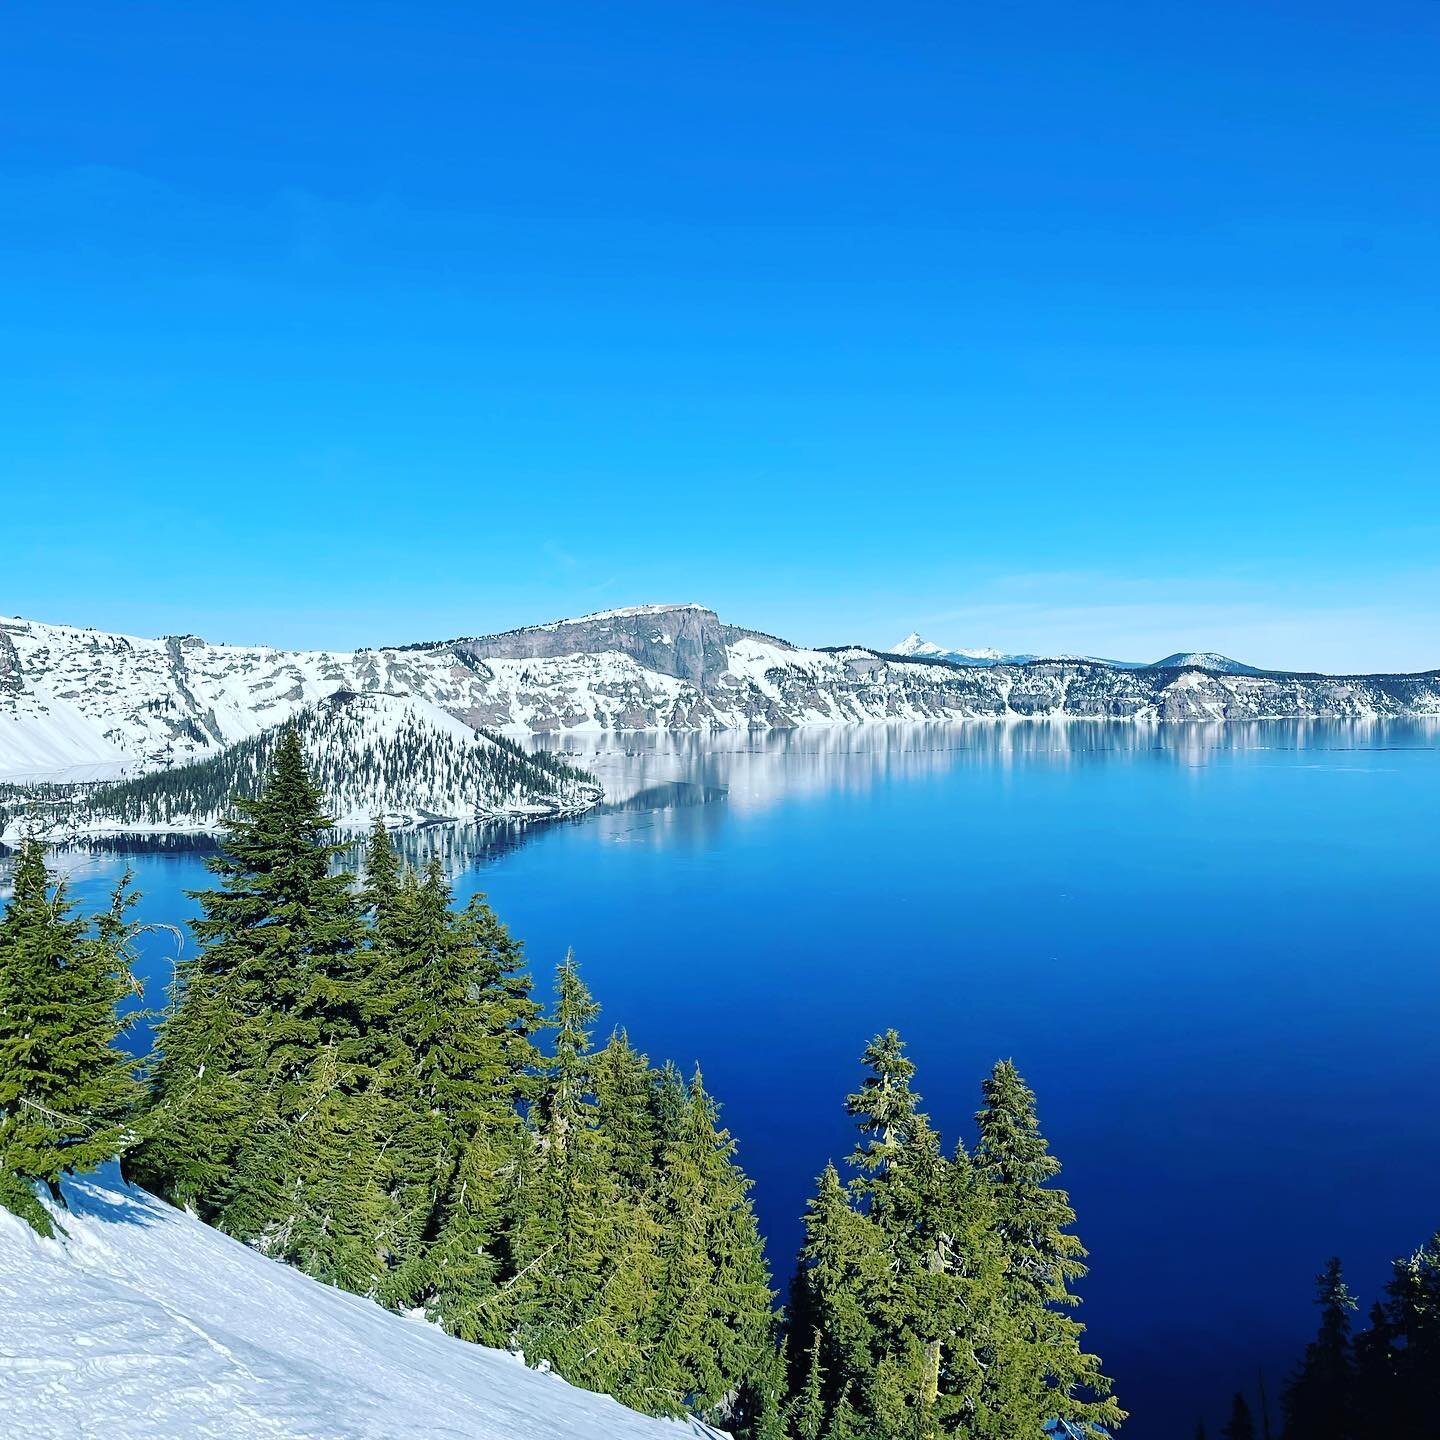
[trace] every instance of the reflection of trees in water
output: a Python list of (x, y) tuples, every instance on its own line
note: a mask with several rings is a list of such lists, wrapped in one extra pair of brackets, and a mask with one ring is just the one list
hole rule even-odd
[(671, 780), (651, 785), (616, 803), (604, 803), (580, 816), (555, 818), (525, 823), (511, 821), (476, 824), (445, 823), (401, 830), (392, 835), (403, 860), (419, 868), (436, 856), (451, 876), (490, 864), (528, 842), (561, 829), (587, 825), (614, 834), (626, 828), (615, 823), (630, 817), (694, 810), (725, 799), (724, 789)]
[[(591, 826), (601, 841), (685, 846), (700, 841), (732, 815), (761, 811), (796, 796), (832, 791), (860, 793), (887, 782), (920, 780), (963, 767), (1079, 766), (1123, 761), (1202, 767), (1218, 756), (1271, 751), (1329, 751), (1432, 748), (1440, 743), (1440, 719), (1183, 723), (1071, 720), (1032, 720), (873, 723), (746, 732), (620, 732), (536, 736), (535, 746), (572, 754), (604, 783), (607, 801), (582, 816), (525, 822), (443, 823), (395, 832), (402, 855), (418, 867), (436, 855), (451, 875), (485, 865), (562, 827)], [(214, 836), (143, 835), (94, 837), (65, 846), (56, 859), (79, 870), (106, 857), (179, 857), (214, 853)], [(359, 864), (359, 840), (341, 860), (350, 868)], [(0, 898), (9, 867), (0, 851)]]
[(1424, 748), (1440, 741), (1440, 720), (1408, 720), (1187, 722), (1091, 721), (1074, 719), (877, 723), (746, 732), (581, 734), (536, 737), (536, 744), (565, 751), (596, 772), (612, 801), (678, 779), (727, 792), (730, 810), (763, 809), (791, 795), (834, 790), (862, 791), (888, 780), (938, 775), (957, 767), (1101, 764), (1118, 757), (1194, 767), (1221, 753), (1307, 749)]

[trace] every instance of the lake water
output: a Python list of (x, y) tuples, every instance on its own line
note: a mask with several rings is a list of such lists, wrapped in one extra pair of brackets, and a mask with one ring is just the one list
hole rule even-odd
[[(583, 820), (520, 831), (433, 830), (414, 843), (445, 850), (462, 896), (481, 888), (522, 938), (542, 978), (572, 944), (610, 1023), (623, 1023), (650, 1056), (700, 1064), (737, 1137), (783, 1286), (815, 1174), (852, 1143), (842, 1105), (867, 1037), (892, 1025), (909, 1041), (926, 1107), (948, 1137), (970, 1133), (980, 1079), (998, 1056), (1013, 1056), (1034, 1088), (1093, 1262), (1080, 1313), (1134, 1417), (1130, 1440), (1189, 1433), (1202, 1408), (1214, 1433), (1228, 1392), (1265, 1371), (1272, 1396), (1313, 1325), (1312, 1275), (1338, 1252), (1367, 1304), (1396, 1255), (1440, 1226), (1440, 729), (1427, 724), (1226, 727), (959, 723), (696, 736), (613, 736), (563, 741), (602, 776), (613, 802)], [(135, 853), (146, 919), (181, 920), (190, 910), (180, 891), (207, 882), (193, 852)], [(72, 851), (76, 885), (88, 899), (113, 880), (122, 856)], [(164, 978), (165, 941), (148, 944), (147, 970)]]

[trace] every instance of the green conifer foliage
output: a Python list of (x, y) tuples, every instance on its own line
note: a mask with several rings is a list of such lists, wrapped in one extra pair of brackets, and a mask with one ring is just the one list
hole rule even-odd
[(654, 1192), (662, 1149), (660, 1120), (657, 1114), (655, 1083), (647, 1058), (632, 1047), (625, 1029), (615, 1030), (604, 1048), (596, 1054), (592, 1072), (600, 1125), (608, 1140), (611, 1167), (627, 1198), (638, 1201)]
[(806, 1240), (792, 1300), (792, 1337), (810, 1336), (808, 1362), (792, 1374), (791, 1423), (816, 1436), (863, 1434), (871, 1440), (923, 1440), (953, 1434), (988, 1440), (1040, 1434), (1046, 1421), (1061, 1418), (1081, 1427), (1123, 1420), (1095, 1359), (1080, 1351), (1080, 1328), (1060, 1307), (1074, 1303), (1067, 1282), (1084, 1273), (1067, 1199), (1048, 1185), (1058, 1169), (1034, 1121), (1033, 1097), (1010, 1065), (1000, 1065), (988, 1083), (975, 1158), (960, 1144), (946, 1157), (911, 1085), (915, 1070), (897, 1033), (887, 1030), (865, 1048), (865, 1081), (846, 1103), (859, 1132), (847, 1186), (832, 1165), (823, 1172), (806, 1217)]
[[(619, 1030), (597, 1054), (591, 1038), (599, 1011), (571, 954), (558, 969), (553, 1015), (542, 1023), (520, 947), (480, 895), (458, 910), (438, 859), (419, 874), (402, 866), (382, 824), (371, 827), (359, 885), (335, 868), (337, 849), (293, 736), (277, 745), (270, 777), (257, 800), (242, 803), (213, 867), (221, 886), (201, 894), (200, 953), (183, 963), (162, 1028), (143, 1160), (147, 1179), (263, 1251), (326, 1281), (400, 1307), (421, 1304), (454, 1335), (522, 1350), (530, 1362), (547, 1361), (568, 1379), (656, 1413), (702, 1412), (752, 1440), (783, 1440), (784, 1384), (767, 1270), (744, 1175), (699, 1075), (687, 1086), (672, 1065), (656, 1072)], [(551, 1054), (543, 1059), (533, 1038), (542, 1025), (553, 1032)]]
[(154, 1102), (142, 1161), (144, 1174), (178, 1202), (191, 1203), (239, 1237), (252, 1240), (293, 1220), (293, 1131), (317, 1055), (327, 1043), (354, 1044), (366, 1031), (372, 973), (352, 877), (331, 869), (339, 852), (293, 728), (278, 743), (268, 782), (257, 800), (236, 800), (238, 817), (227, 824), (222, 851), (208, 862), (221, 888), (196, 893), (203, 916), (191, 924), (202, 949), (178, 969), (175, 993), (156, 1040), (161, 1056), (154, 1073)]
[(1440, 1232), (1436, 1233), (1423, 1247), (1394, 1261), (1383, 1307), (1383, 1335), (1389, 1355), (1389, 1381), (1384, 1399), (1397, 1435), (1421, 1433), (1440, 1415)]
[(1322, 1308), (1318, 1336), (1307, 1348), (1302, 1363), (1283, 1393), (1284, 1435), (1305, 1440), (1352, 1440), (1354, 1433), (1354, 1401), (1355, 1367), (1351, 1338), (1351, 1315), (1357, 1305), (1344, 1280), (1340, 1260), (1333, 1257), (1317, 1280), (1317, 1304)]
[(773, 1352), (773, 1296), (749, 1193), (750, 1183), (734, 1162), (735, 1142), (718, 1124), (718, 1112), (696, 1068), (678, 1135), (666, 1146), (661, 1173), (662, 1276), (657, 1300), (664, 1323), (654, 1365), (655, 1382), (676, 1409), (688, 1409), (721, 1423), (731, 1420), (738, 1402), (758, 1411), (763, 1380)]
[(117, 1016), (117, 1004), (137, 988), (129, 971), (127, 911), (134, 901), (127, 874), (114, 891), (110, 910), (92, 923), (76, 915), (62, 884), (51, 884), (40, 843), (31, 837), (23, 843), (15, 874), (14, 892), (0, 920), (0, 1201), (45, 1234), (53, 1233), (49, 1217), (34, 1195), (34, 1182), (44, 1182), (60, 1202), (59, 1179), (66, 1171), (84, 1172), (121, 1153), (133, 1142), (132, 1123), (140, 1092), (133, 1073), (134, 1061), (113, 1045), (134, 1020)]
[(1000, 1061), (984, 1083), (975, 1165), (995, 1208), (994, 1223), (1003, 1258), (1003, 1289), (996, 1326), (997, 1352), (987, 1387), (988, 1403), (1002, 1429), (1008, 1425), (1015, 1434), (1034, 1432), (1047, 1419), (1114, 1426), (1124, 1419), (1096, 1356), (1082, 1349), (1083, 1326), (1065, 1311), (1079, 1302), (1069, 1287), (1086, 1273), (1083, 1245), (1070, 1231), (1076, 1217), (1065, 1192), (1050, 1185), (1060, 1168), (1039, 1129), (1034, 1096), (1010, 1061)]

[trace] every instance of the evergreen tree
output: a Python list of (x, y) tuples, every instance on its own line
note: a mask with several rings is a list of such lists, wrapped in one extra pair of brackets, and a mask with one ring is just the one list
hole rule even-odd
[(854, 1388), (864, 1387), (884, 1343), (879, 1313), (880, 1301), (890, 1288), (890, 1263), (880, 1231), (855, 1206), (834, 1165), (827, 1163), (807, 1211), (795, 1310), (814, 1326), (827, 1417)]
[(748, 1195), (750, 1184), (734, 1161), (735, 1145), (728, 1132), (718, 1127), (716, 1106), (706, 1092), (697, 1067), (680, 1132), (666, 1147), (661, 1182), (662, 1269), (657, 1300), (662, 1326), (650, 1384), (666, 1396), (670, 1408), (688, 1410), (727, 1424), (745, 1407), (756, 1409), (773, 1358), (773, 1297), (754, 1213)]
[(402, 876), (402, 867), (382, 815), (376, 815), (365, 846), (362, 873), (361, 905), (370, 923), (372, 947), (388, 949), (393, 943), (395, 925), (398, 915)]
[(296, 1200), (294, 1131), (317, 1058), (326, 1044), (352, 1045), (365, 1033), (373, 978), (351, 875), (331, 870), (339, 848), (292, 727), (281, 737), (266, 786), (257, 800), (237, 799), (220, 854), (207, 862), (221, 888), (196, 893), (203, 915), (191, 924), (202, 949), (178, 968), (175, 992), (156, 1039), (160, 1057), (153, 1071), (154, 1102), (141, 1159), (144, 1178), (181, 1203), (190, 1203), (243, 1239), (256, 1239), (293, 1221)]
[[(660, 1119), (656, 1107), (656, 1083), (646, 1057), (633, 1048), (623, 1027), (614, 1031), (606, 1045), (594, 1058), (593, 1077), (599, 1124), (607, 1137), (611, 1163), (617, 1179), (629, 1197), (636, 1200), (654, 1192), (662, 1147)], [(688, 1107), (681, 1107), (667, 1137), (673, 1139), (680, 1134), (679, 1117), (686, 1115)]]
[(1233, 1398), (1230, 1416), (1220, 1433), (1223, 1440), (1256, 1440), (1252, 1413), (1243, 1394), (1237, 1391)]
[(878, 1036), (865, 1051), (866, 1079), (846, 1105), (860, 1132), (850, 1162), (855, 1177), (846, 1188), (833, 1167), (827, 1167), (806, 1217), (807, 1238), (793, 1300), (794, 1321), (813, 1330), (818, 1347), (803, 1386), (820, 1385), (826, 1433), (859, 1429), (885, 1440), (957, 1433), (1004, 1436), (1014, 1409), (1003, 1407), (1012, 1348), (1006, 1341), (1007, 1318), (999, 1306), (1002, 1252), (997, 1241), (992, 1197), (962, 1146), (947, 1160), (910, 1086), (914, 1069), (894, 1031)]
[(1115, 1425), (1124, 1419), (1096, 1356), (1081, 1348), (1082, 1326), (1064, 1311), (1079, 1303), (1069, 1286), (1086, 1274), (1083, 1245), (1070, 1231), (1076, 1217), (1065, 1192), (1050, 1185), (1060, 1169), (1038, 1127), (1034, 1096), (1010, 1061), (1000, 1061), (984, 1083), (975, 1164), (995, 1207), (995, 1225), (1004, 1260), (1002, 1311), (1006, 1319), (1007, 1362), (995, 1367), (990, 1381), (993, 1404), (1003, 1402), (1013, 1434), (1032, 1433), (1046, 1417), (1083, 1425)]
[(1388, 1406), (1397, 1435), (1421, 1434), (1440, 1417), (1440, 1231), (1422, 1248), (1394, 1262), (1384, 1304), (1384, 1333), (1388, 1343), (1390, 1378)]
[(1354, 1420), (1356, 1433), (1360, 1440), (1385, 1440), (1399, 1433), (1396, 1361), (1389, 1321), (1384, 1305), (1376, 1302), (1368, 1315), (1368, 1326), (1356, 1336), (1352, 1347), (1354, 1362)]
[(825, 1396), (825, 1374), (821, 1357), (821, 1333), (816, 1329), (810, 1347), (804, 1382), (790, 1407), (789, 1420), (795, 1440), (821, 1440), (826, 1416)]
[(521, 1183), (511, 1191), (506, 1215), (508, 1278), (498, 1303), (486, 1305), (489, 1332), (495, 1343), (515, 1343), (534, 1359), (547, 1359), (576, 1383), (586, 1384), (615, 1357), (598, 1353), (595, 1336), (607, 1277), (617, 1256), (615, 1227), (619, 1214), (619, 1191), (608, 1162), (592, 1086), (591, 1027), (599, 1011), (568, 952), (556, 978), (555, 1040), (537, 1101), (533, 1161), (522, 1168)]
[(1354, 1359), (1352, 1351), (1350, 1314), (1356, 1309), (1356, 1301), (1344, 1282), (1340, 1260), (1333, 1257), (1317, 1280), (1317, 1302), (1322, 1312), (1317, 1338), (1307, 1347), (1302, 1365), (1290, 1381), (1282, 1397), (1285, 1436), (1290, 1440), (1354, 1440)]
[(459, 1334), (477, 1325), (474, 1307), (488, 1296), (501, 1269), (500, 1232), (505, 1197), (515, 1186), (527, 1140), (519, 1110), (539, 1058), (531, 1038), (540, 1015), (523, 964), (522, 948), (479, 895), (457, 914), (439, 860), (431, 861), (422, 883), (409, 871), (400, 885), (395, 924), (391, 1030), (403, 1053), (393, 1093), (405, 1119), (394, 1142), (393, 1164), (402, 1181), (397, 1264), (385, 1292), (395, 1303), (430, 1303), (441, 1322)]
[(91, 923), (76, 915), (61, 883), (51, 885), (39, 840), (27, 836), (15, 870), (14, 891), (0, 920), (0, 1202), (26, 1219), (42, 1234), (54, 1233), (50, 1218), (35, 1196), (35, 1182), (44, 1182), (57, 1202), (64, 1204), (58, 1181), (65, 1172), (84, 1172), (121, 1153), (132, 1141), (131, 1121), (139, 1096), (132, 1058), (114, 1046), (135, 1018), (117, 1015), (117, 1004), (137, 990), (129, 969), (127, 912), (134, 901), (128, 871), (113, 892), (110, 910)]

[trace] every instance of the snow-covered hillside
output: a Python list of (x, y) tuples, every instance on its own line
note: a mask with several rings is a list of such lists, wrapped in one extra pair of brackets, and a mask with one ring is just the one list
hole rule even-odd
[(719, 1434), (695, 1422), (657, 1420), (527, 1367), (516, 1357), (450, 1338), (429, 1324), (401, 1317), (273, 1262), (122, 1180), (114, 1165), (63, 1186), (71, 1212), (58, 1216), (68, 1238), (43, 1241), (25, 1224), (0, 1208), (0, 1432), (32, 1440), (480, 1440), (671, 1440)]
[(861, 647), (816, 650), (724, 623), (710, 610), (693, 605), (632, 607), (485, 636), (373, 650), (301, 651), (210, 644), (193, 636), (145, 639), (19, 620), (0, 622), (0, 779), (76, 766), (148, 769), (209, 754), (259, 733), (340, 690), (414, 696), (472, 727), (515, 732), (754, 728), (883, 720), (1024, 716), (1192, 720), (1338, 718), (1440, 714), (1440, 675), (1340, 677), (1223, 673), (1216, 668), (1133, 666), (1068, 657), (1032, 660), (971, 658), (966, 665), (928, 652), (902, 657)]
[[(496, 817), (533, 818), (577, 813), (595, 805), (604, 793), (591, 777), (546, 752), (530, 755), (501, 737), (480, 733), (429, 702), (414, 697), (342, 691), (292, 715), (310, 770), (324, 794), (324, 806), (342, 831), (365, 829), (377, 814), (393, 825)], [(111, 833), (196, 833), (216, 830), (231, 812), (233, 795), (258, 795), (283, 726), (275, 726), (204, 759), (107, 784), (36, 784), (13, 791), (0, 785), (0, 842), (14, 844), (21, 833), (32, 829), (53, 839)]]
[(1257, 675), (1265, 672), (1215, 652), (1177, 652), (1153, 663), (1156, 668), (1192, 668), (1213, 671), (1219, 673)]

